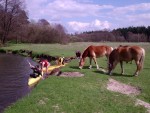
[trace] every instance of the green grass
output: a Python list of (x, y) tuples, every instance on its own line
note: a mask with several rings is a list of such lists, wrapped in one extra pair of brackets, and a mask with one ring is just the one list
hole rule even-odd
[[(58, 77), (54, 76), (42, 81), (26, 96), (7, 108), (4, 113), (142, 113), (146, 112), (146, 109), (140, 106), (135, 106), (135, 101), (137, 98), (150, 103), (150, 89), (149, 91), (150, 79), (149, 73), (150, 65), (150, 43), (92, 43), (89, 42), (85, 43), (71, 43), (67, 45), (51, 44), (26, 44), (10, 45), (7, 47), (2, 48), (5, 49), (9, 49), (16, 50), (23, 49), (32, 50), (38, 53), (44, 53), (49, 54), (53, 56), (74, 56), (77, 49), (82, 51), (91, 44), (96, 45), (100, 45), (104, 44), (109, 45), (115, 47), (121, 44), (126, 45), (139, 45), (146, 49), (146, 56), (144, 66), (144, 68), (138, 77), (131, 77), (135, 70), (135, 63), (131, 64), (124, 63), (125, 73), (126, 75), (121, 76), (120, 73), (121, 72), (119, 64), (114, 71), (114, 76), (110, 76), (103, 74), (96, 70), (95, 66), (91, 70), (86, 68), (89, 64), (88, 59), (83, 69), (81, 70), (78, 69), (78, 61), (74, 60), (62, 69), (62, 71), (77, 71), (85, 74), (85, 76), (80, 78), (68, 78)], [(137, 96), (129, 96), (109, 91), (106, 88), (107, 83), (109, 78), (112, 78), (127, 84), (129, 84), (140, 87), (142, 89), (142, 93)], [(106, 58), (99, 58), (98, 61), (99, 65), (106, 68)]]

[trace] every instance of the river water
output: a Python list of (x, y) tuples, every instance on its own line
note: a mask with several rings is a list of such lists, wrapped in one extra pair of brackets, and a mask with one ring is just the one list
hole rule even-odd
[(30, 90), (28, 87), (28, 80), (29, 74), (33, 71), (30, 68), (28, 63), (27, 60), (30, 60), (32, 62), (30, 58), (18, 56), (19, 55), (5, 54), (0, 54), (0, 113), (2, 113), (6, 107), (17, 101), (19, 99), (28, 94)]

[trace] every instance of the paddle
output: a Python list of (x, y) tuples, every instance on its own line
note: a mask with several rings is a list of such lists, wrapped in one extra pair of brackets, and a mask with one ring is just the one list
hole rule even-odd
[(27, 60), (28, 63), (30, 67), (32, 67), (31, 63)]

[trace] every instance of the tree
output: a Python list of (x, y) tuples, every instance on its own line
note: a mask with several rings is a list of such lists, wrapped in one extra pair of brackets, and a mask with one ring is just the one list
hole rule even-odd
[(57, 33), (57, 36), (55, 37), (57, 41), (57, 42), (65, 44), (68, 43), (69, 40), (67, 39), (69, 39), (67, 35), (66, 34), (66, 30), (61, 24), (57, 24), (54, 26)]
[(146, 30), (147, 40), (149, 43), (150, 41), (150, 26), (148, 26)]
[(39, 24), (45, 26), (49, 26), (50, 25), (48, 21), (45, 19), (40, 19), (38, 22)]
[(0, 10), (1, 16), (0, 18), (1, 22), (0, 20), (1, 35), (0, 39), (3, 44), (5, 43), (7, 39), (10, 32), (16, 30), (16, 28), (18, 28), (23, 24), (28, 22), (27, 20), (28, 18), (26, 13), (23, 8), (23, 1), (19, 0), (1, 0), (0, 3)]

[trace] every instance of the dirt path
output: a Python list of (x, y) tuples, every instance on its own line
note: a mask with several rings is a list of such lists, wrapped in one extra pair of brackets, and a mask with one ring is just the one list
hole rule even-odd
[(149, 113), (150, 113), (150, 104), (139, 99), (137, 99), (135, 104), (136, 106), (140, 105), (146, 108), (148, 112)]
[[(141, 89), (137, 87), (131, 86), (120, 82), (113, 79), (109, 79), (107, 86), (107, 89), (111, 91), (117, 92), (128, 95), (139, 95), (141, 93)], [(150, 113), (150, 104), (139, 99), (136, 99), (135, 105), (137, 106), (140, 105), (146, 108), (148, 112), (149, 113)]]
[(128, 95), (132, 95), (130, 94), (137, 95), (141, 93), (141, 92), (140, 88), (132, 86), (125, 84), (122, 83), (113, 79), (109, 79), (109, 81), (107, 85), (107, 89), (111, 91), (117, 92)]

